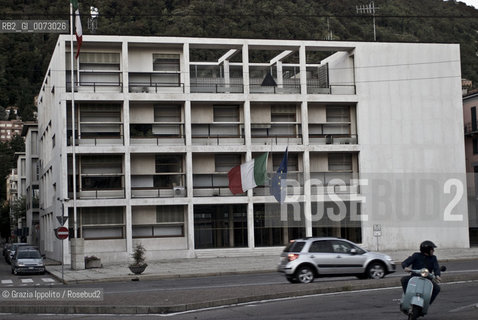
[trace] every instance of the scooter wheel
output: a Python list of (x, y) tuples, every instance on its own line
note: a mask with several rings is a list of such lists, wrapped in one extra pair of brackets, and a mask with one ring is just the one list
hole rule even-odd
[(415, 320), (419, 318), (422, 312), (422, 308), (418, 306), (414, 305), (413, 305), (411, 310), (409, 314), (408, 320)]

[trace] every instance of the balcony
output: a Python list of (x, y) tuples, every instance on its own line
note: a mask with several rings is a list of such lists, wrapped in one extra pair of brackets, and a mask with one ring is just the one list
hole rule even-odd
[(231, 196), (233, 195), (229, 188), (229, 182), (227, 173), (213, 173), (209, 174), (193, 174), (193, 193), (194, 197), (201, 197), (224, 196)]
[(310, 172), (311, 186), (311, 194), (314, 195), (337, 194), (359, 194), (360, 192), (358, 181), (356, 181), (359, 177), (358, 172), (343, 171), (345, 172)]
[(356, 89), (355, 84), (323, 84), (318, 80), (314, 80), (310, 79), (312, 80), (307, 80), (307, 94), (321, 94), (344, 95), (353, 95), (356, 93)]
[(244, 93), (244, 87), (242, 82), (242, 78), (238, 79), (231, 79), (227, 84), (224, 78), (195, 78), (190, 80), (191, 93)]
[(243, 132), (243, 124), (235, 122), (223, 122), (219, 123), (192, 123), (192, 143), (198, 145), (245, 145), (245, 140)]
[[(118, 71), (79, 71), (80, 81), (77, 81), (77, 73), (74, 74), (75, 92), (123, 92), (122, 72)], [(71, 76), (69, 70), (66, 73), (66, 88), (67, 92), (71, 92)]]
[(465, 135), (472, 135), (478, 132), (478, 125), (475, 123), (469, 122), (467, 123), (466, 123), (464, 127), (464, 131)]
[(186, 197), (185, 178), (185, 174), (173, 174), (164, 173), (160, 174), (143, 174), (145, 175), (137, 174), (132, 174), (131, 179), (132, 182), (131, 193), (132, 198), (163, 198)]
[(283, 83), (275, 85), (268, 86), (263, 84), (264, 79), (258, 78), (250, 78), (250, 93), (267, 94), (300, 94), (301, 92), (300, 79), (285, 79)]
[(330, 122), (328, 123), (309, 123), (309, 140), (310, 144), (357, 144), (358, 142), (356, 134), (351, 134), (351, 122)]
[(130, 141), (131, 145), (185, 145), (184, 124), (176, 122), (163, 122), (159, 123), (134, 123), (130, 124)]
[[(77, 188), (77, 199), (125, 199), (124, 174), (110, 173), (112, 174), (80, 174), (80, 184)], [(73, 194), (70, 189), (69, 197), (73, 199)]]
[(140, 73), (129, 73), (129, 92), (132, 93), (184, 93), (184, 85), (180, 81), (180, 74), (177, 72), (155, 72), (151, 73), (147, 72)]
[(298, 122), (286, 122), (282, 123), (276, 122), (271, 123), (251, 123), (251, 136), (253, 144), (301, 144), (303, 143), (301, 131), (301, 124)]
[[(294, 195), (303, 195), (304, 193), (303, 187), (304, 183), (304, 176), (303, 172), (288, 172), (287, 175), (288, 184), (287, 187), (287, 195), (291, 196)], [(270, 181), (275, 173), (268, 173), (268, 177), (266, 181), (266, 185), (257, 187), (253, 189), (253, 196), (271, 196), (270, 189)]]

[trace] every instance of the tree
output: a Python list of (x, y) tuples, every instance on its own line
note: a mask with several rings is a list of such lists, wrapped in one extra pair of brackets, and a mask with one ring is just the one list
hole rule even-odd
[(24, 218), (26, 218), (26, 199), (24, 196), (20, 196), (18, 199), (14, 200), (10, 206), (11, 208), (12, 218), (14, 219), (14, 223), (16, 223), (20, 220)]
[(6, 111), (4, 107), (0, 106), (0, 122), (1, 120), (5, 120), (7, 119), (7, 115)]

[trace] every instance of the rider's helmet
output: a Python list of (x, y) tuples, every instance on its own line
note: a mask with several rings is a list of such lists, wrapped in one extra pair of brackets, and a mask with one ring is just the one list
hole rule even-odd
[(424, 254), (430, 254), (432, 249), (437, 248), (435, 244), (431, 241), (428, 240), (424, 241), (420, 244), (420, 252)]

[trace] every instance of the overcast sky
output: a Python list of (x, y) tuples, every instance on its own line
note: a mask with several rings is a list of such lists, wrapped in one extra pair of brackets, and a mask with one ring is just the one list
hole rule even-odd
[(458, 0), (459, 2), (463, 2), (470, 6), (474, 6), (477, 10), (478, 8), (478, 0)]

